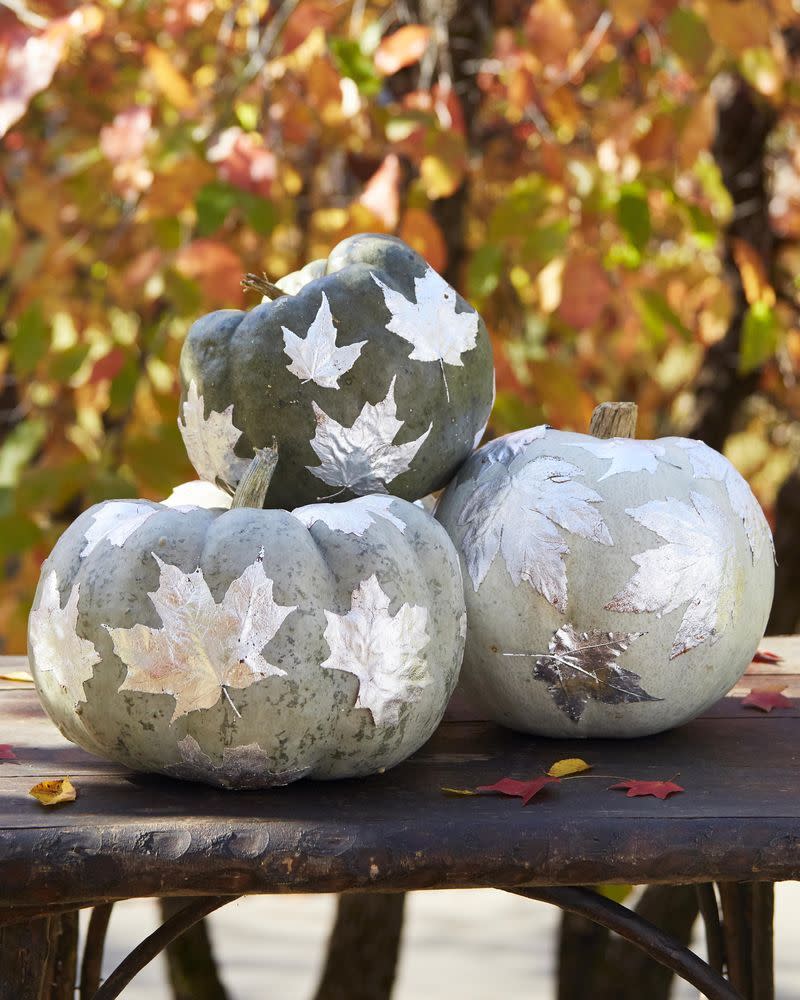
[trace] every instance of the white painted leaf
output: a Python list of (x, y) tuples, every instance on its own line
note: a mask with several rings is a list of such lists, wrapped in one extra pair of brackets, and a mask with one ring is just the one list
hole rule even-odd
[(579, 448), (589, 452), (597, 458), (610, 460), (610, 465), (598, 481), (627, 472), (633, 473), (645, 471), (653, 475), (658, 470), (658, 463), (665, 453), (665, 448), (658, 442), (623, 438), (595, 439), (587, 436), (583, 441), (566, 443), (566, 447)]
[(580, 631), (568, 623), (558, 629), (550, 640), (547, 653), (508, 653), (503, 655), (536, 657), (533, 669), (534, 678), (545, 682), (556, 706), (574, 722), (579, 721), (589, 701), (607, 704), (635, 703), (660, 700), (650, 695), (642, 688), (639, 675), (622, 667), (618, 659), (644, 632), (612, 632), (597, 630)]
[(81, 558), (87, 556), (104, 540), (117, 547), (122, 547), (129, 537), (157, 511), (157, 507), (151, 504), (134, 501), (110, 501), (93, 514), (93, 522), (85, 533), (86, 543), (80, 554)]
[(716, 643), (733, 618), (737, 586), (737, 576), (734, 541), (727, 521), (719, 507), (703, 494), (692, 491), (690, 504), (669, 496), (665, 501), (651, 501), (626, 511), (635, 521), (656, 534), (667, 543), (634, 555), (631, 560), (639, 567), (623, 589), (604, 607), (617, 612), (655, 613), (660, 617), (686, 605), (680, 625), (670, 651), (670, 660), (704, 642)]
[(688, 455), (693, 473), (697, 478), (714, 480), (724, 484), (733, 510), (743, 523), (747, 537), (753, 563), (760, 559), (765, 544), (769, 544), (774, 556), (774, 549), (770, 529), (762, 510), (745, 479), (725, 457), (701, 441), (681, 438), (666, 439), (684, 450)]
[(480, 449), (480, 457), (489, 462), (507, 465), (530, 444), (545, 437), (546, 432), (550, 429), (548, 425), (538, 425), (538, 426), (521, 430), (504, 435), (489, 442)]
[(477, 312), (472, 308), (460, 313), (456, 312), (457, 295), (454, 289), (432, 268), (428, 267), (422, 278), (415, 277), (415, 302), (410, 301), (401, 293), (389, 287), (373, 273), (372, 278), (382, 290), (385, 304), (391, 315), (387, 328), (413, 345), (410, 359), (428, 362), (441, 362), (462, 367), (461, 353), (476, 348), (479, 319)]
[(204, 752), (195, 738), (187, 734), (177, 745), (181, 758), (179, 762), (165, 768), (166, 772), (176, 777), (196, 781), (203, 781), (225, 788), (240, 789), (273, 787), (286, 785), (301, 778), (310, 771), (310, 767), (292, 770), (275, 770), (273, 761), (257, 743), (223, 747), (221, 762), (216, 762)]
[(336, 345), (336, 330), (327, 297), (323, 291), (319, 309), (303, 340), (286, 327), (282, 327), (285, 353), (293, 360), (286, 368), (304, 382), (313, 381), (321, 387), (339, 389), (338, 378), (353, 367), (367, 341), (358, 342), (341, 348)]
[(261, 652), (296, 606), (279, 606), (273, 598), (273, 582), (263, 571), (262, 555), (231, 583), (221, 603), (216, 604), (200, 568), (189, 574), (153, 555), (160, 568), (159, 588), (149, 596), (162, 622), (161, 630), (138, 624), (130, 628), (109, 628), (115, 652), (127, 667), (127, 675), (119, 689), (171, 695), (175, 697), (175, 709), (171, 721), (194, 710), (211, 708), (224, 694), (230, 699), (227, 688), (244, 688), (268, 676), (284, 676), (286, 672), (266, 660)]
[(213, 509), (217, 508), (230, 509), (232, 502), (232, 496), (213, 484), (203, 480), (194, 480), (176, 486), (168, 497), (160, 502), (165, 506), (181, 510), (188, 510), (192, 508)]
[(323, 411), (316, 403), (312, 403), (317, 423), (315, 435), (310, 444), (322, 463), (318, 466), (307, 466), (312, 474), (331, 486), (346, 488), (358, 494), (386, 493), (388, 484), (410, 468), (410, 463), (430, 433), (433, 424), (417, 439), (400, 445), (392, 445), (393, 440), (404, 423), (396, 417), (397, 410), (394, 395), (396, 376), (392, 380), (386, 398), (374, 405), (367, 402), (351, 427), (345, 427)]
[(389, 496), (370, 495), (357, 498), (344, 503), (307, 505), (293, 510), (291, 514), (308, 528), (317, 522), (323, 522), (329, 529), (362, 537), (369, 527), (380, 518), (394, 525), (401, 533), (405, 532), (406, 524), (392, 513), (389, 508), (396, 498)]
[(402, 706), (419, 701), (423, 690), (431, 681), (425, 659), (420, 655), (430, 639), (426, 630), (428, 614), (427, 608), (404, 603), (393, 618), (389, 612), (390, 600), (374, 574), (353, 590), (350, 611), (341, 616), (326, 610), (327, 625), (324, 635), (330, 649), (330, 655), (320, 666), (325, 669), (346, 671), (355, 675), (360, 683), (356, 707), (369, 710), (376, 726), (399, 724)]
[(234, 447), (243, 433), (233, 424), (233, 403), (220, 412), (212, 411), (205, 417), (204, 397), (198, 394), (196, 382), (192, 378), (182, 410), (183, 420), (179, 416), (178, 424), (188, 456), (199, 476), (208, 482), (215, 483), (218, 478), (231, 485), (236, 485), (248, 467), (249, 460), (240, 458), (234, 454)]
[(525, 580), (540, 594), (562, 612), (566, 610), (568, 596), (566, 572), (563, 557), (570, 551), (560, 529), (606, 545), (612, 545), (612, 539), (600, 513), (593, 505), (603, 501), (601, 496), (576, 479), (584, 474), (579, 468), (563, 460), (549, 456), (540, 456), (510, 471), (500, 464), (490, 465), (483, 470), (459, 517), (459, 523), (466, 526), (462, 544), (468, 571), (477, 592), (499, 551), (516, 587)]
[(30, 614), (29, 625), (29, 636), (32, 654), (37, 671), (51, 671), (74, 705), (87, 701), (83, 684), (93, 676), (95, 665), (101, 660), (93, 643), (89, 640), (78, 636), (76, 632), (80, 584), (73, 585), (65, 607), (61, 609), (59, 587), (56, 571), (51, 571), (45, 579), (38, 605)]

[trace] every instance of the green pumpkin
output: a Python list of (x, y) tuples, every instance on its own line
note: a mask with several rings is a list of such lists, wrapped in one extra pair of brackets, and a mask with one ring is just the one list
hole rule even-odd
[(283, 507), (385, 492), (413, 501), (446, 485), (482, 435), (493, 403), (493, 365), (489, 335), (479, 315), (419, 255), (395, 237), (362, 233), (338, 244), (326, 260), (315, 261), (276, 284), (287, 293), (248, 312), (224, 309), (201, 318), (190, 329), (180, 359), (182, 394), (179, 423), (189, 456), (200, 477), (233, 492), (256, 449), (277, 441), (280, 459), (264, 506)]
[(333, 778), (370, 774), (395, 765), (423, 744), (438, 725), (459, 674), (466, 628), (462, 582), (455, 552), (442, 527), (419, 506), (388, 496), (369, 496), (342, 503), (313, 505), (293, 511), (165, 505), (143, 500), (106, 501), (83, 513), (62, 536), (44, 565), (30, 618), (29, 655), (36, 686), (46, 711), (66, 737), (92, 752), (132, 767), (230, 788), (259, 788), (288, 783), (302, 777)]

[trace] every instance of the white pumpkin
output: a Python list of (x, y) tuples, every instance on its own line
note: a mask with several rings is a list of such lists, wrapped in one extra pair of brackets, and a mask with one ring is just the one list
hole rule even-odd
[(438, 725), (457, 679), (464, 646), (465, 610), (458, 558), (445, 532), (430, 515), (412, 503), (388, 496), (367, 496), (347, 502), (303, 507), (292, 512), (237, 506), (230, 510), (192, 505), (175, 507), (143, 500), (106, 501), (83, 513), (60, 538), (44, 566), (30, 619), (29, 650), (34, 679), (45, 709), (67, 738), (91, 751), (132, 767), (233, 788), (284, 785), (301, 777), (332, 778), (372, 774), (397, 764), (424, 743)]
[(723, 696), (744, 672), (764, 632), (774, 591), (774, 555), (768, 525), (745, 480), (723, 456), (698, 441), (672, 437), (658, 440), (602, 439), (541, 426), (496, 439), (474, 453), (445, 492), (436, 513), (460, 552), (465, 583), (469, 630), (461, 681), (467, 698), (494, 720), (525, 732), (556, 737), (631, 737), (654, 733), (687, 721)]

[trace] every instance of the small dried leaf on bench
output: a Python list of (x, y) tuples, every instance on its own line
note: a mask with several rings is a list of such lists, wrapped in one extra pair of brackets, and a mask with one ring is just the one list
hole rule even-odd
[(552, 777), (560, 778), (580, 773), (591, 769), (592, 765), (580, 758), (569, 758), (555, 761), (546, 773)]
[(51, 806), (74, 801), (77, 796), (77, 790), (70, 780), (66, 778), (45, 780), (32, 787), (28, 793), (44, 806)]
[(685, 792), (684, 788), (671, 781), (657, 781), (627, 780), (608, 787), (613, 789), (627, 790), (627, 797), (652, 796), (663, 800), (676, 793)]
[(559, 778), (548, 775), (542, 775), (536, 778), (526, 781), (521, 781), (507, 777), (501, 779), (493, 785), (478, 786), (477, 793), (494, 793), (521, 798), (523, 806), (527, 805), (547, 784), (560, 782)]
[(783, 657), (773, 652), (765, 650), (758, 650), (753, 657), (752, 662), (757, 663), (766, 663), (775, 664), (783, 662)]
[(33, 684), (33, 678), (30, 673), (23, 671), (11, 671), (13, 672), (0, 673), (0, 680), (8, 681), (18, 683)]
[(778, 690), (771, 689), (761, 690), (751, 690), (749, 694), (741, 700), (742, 707), (749, 707), (758, 709), (764, 712), (769, 712), (774, 708), (793, 708), (795, 703), (780, 692), (786, 688)]

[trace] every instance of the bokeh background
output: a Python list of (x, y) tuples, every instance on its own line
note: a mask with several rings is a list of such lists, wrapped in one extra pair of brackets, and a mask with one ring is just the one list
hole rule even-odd
[(791, 0), (410, 0), (394, 3), (365, 0), (116, 0), (79, 4), (60, 0), (8, 0), (0, 6), (0, 349), (0, 652), (24, 652), (26, 619), (41, 561), (65, 525), (89, 504), (110, 497), (162, 497), (193, 475), (177, 432), (177, 359), (187, 328), (204, 311), (248, 303), (239, 281), (246, 271), (277, 278), (361, 229), (398, 233), (458, 286), (484, 315), (494, 338), (499, 391), (490, 430), (494, 435), (539, 422), (583, 430), (597, 401), (633, 398), (640, 406), (639, 434), (690, 433), (723, 450), (748, 478), (777, 529), (780, 563), (774, 629), (791, 632), (800, 614), (800, 560), (790, 528), (800, 520), (800, 315), (800, 14)]

